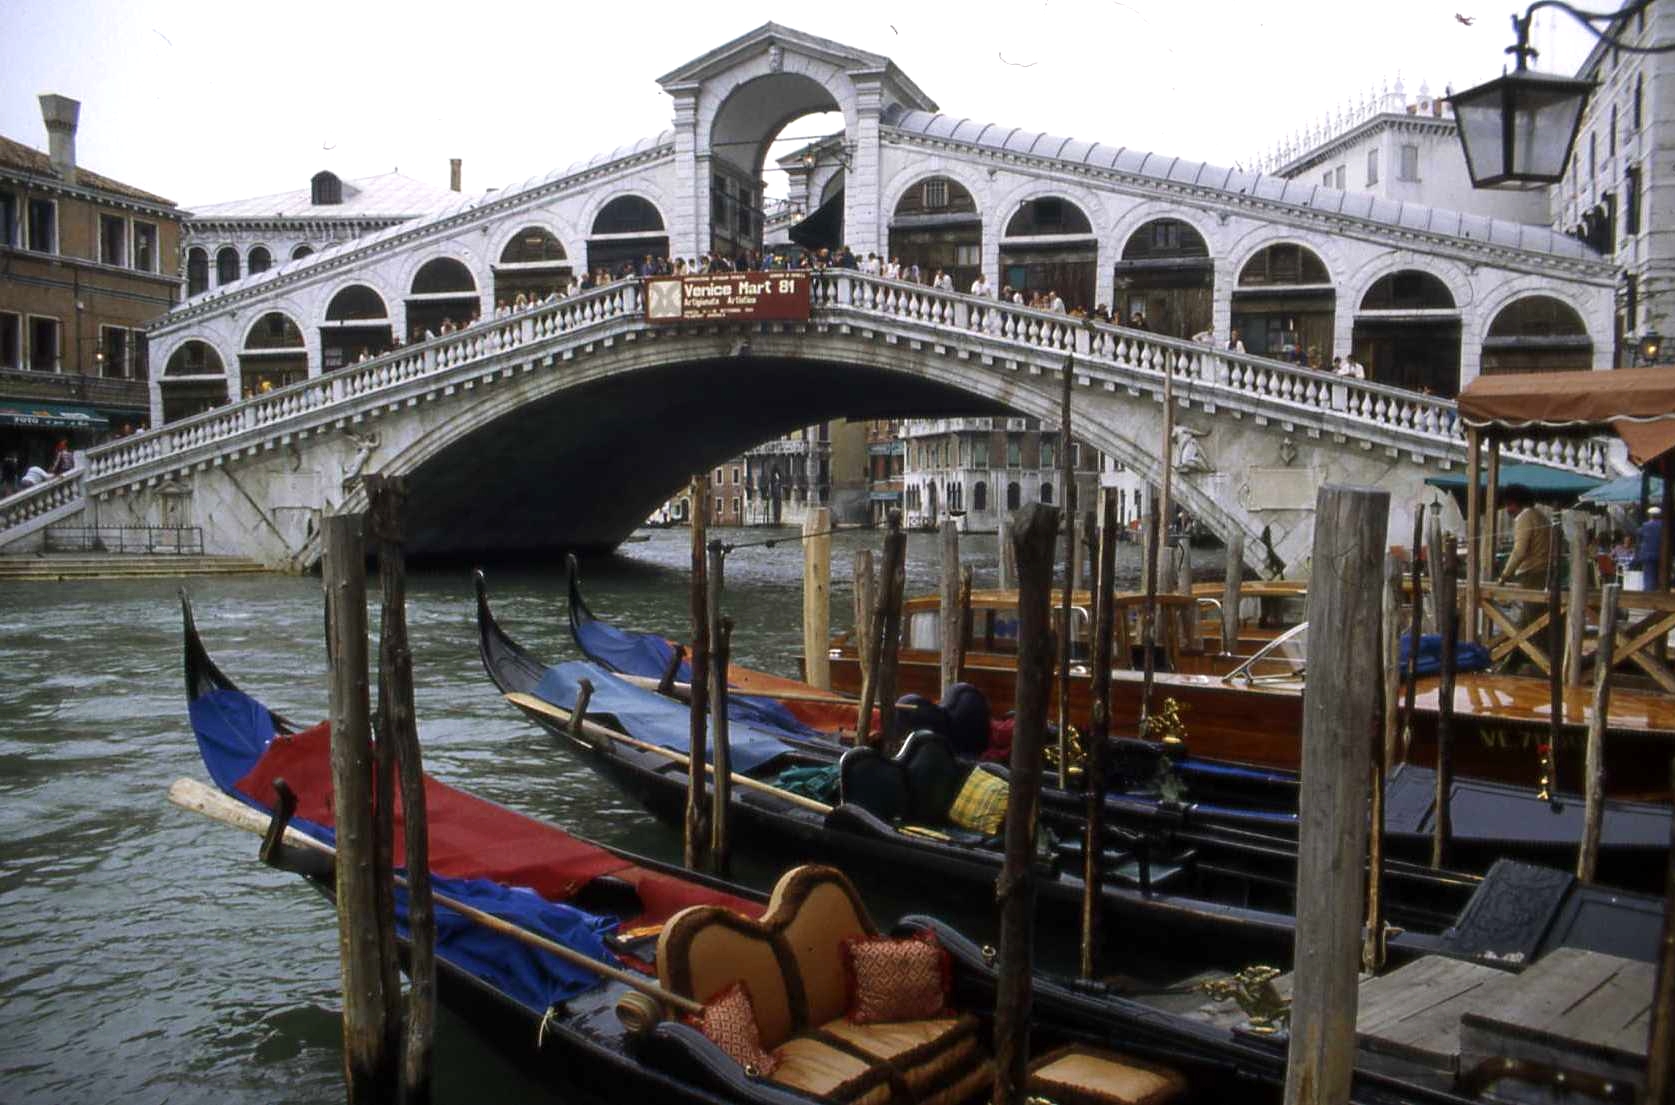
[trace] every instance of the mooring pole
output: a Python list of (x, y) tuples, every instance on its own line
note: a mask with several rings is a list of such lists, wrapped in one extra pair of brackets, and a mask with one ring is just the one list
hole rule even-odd
[(1143, 676), (1139, 723), (1139, 736), (1148, 740), (1152, 693), (1155, 676), (1155, 653), (1157, 637), (1157, 606), (1159, 543), (1158, 499), (1148, 489), (1147, 502), (1148, 513), (1145, 528), (1146, 547), (1144, 556), (1145, 604), (1143, 608), (1141, 633), (1143, 657)]
[(1560, 745), (1564, 715), (1564, 697), (1562, 664), (1564, 641), (1563, 621), (1561, 614), (1561, 576), (1559, 568), (1559, 544), (1550, 527), (1548, 537), (1548, 560), (1546, 584), (1548, 620), (1547, 633), (1549, 703), (1550, 707), (1548, 763), (1551, 777), (1549, 781), (1550, 793), (1556, 796), (1561, 786), (1560, 770)]
[(722, 614), (725, 573), (725, 549), (719, 538), (708, 541), (708, 567), (706, 583), (706, 608), (711, 656), (708, 668), (713, 774), (711, 798), (709, 850), (711, 867), (718, 874), (727, 875), (730, 861), (728, 823), (731, 777), (727, 679), (730, 656), (731, 619)]
[(1568, 609), (1565, 619), (1564, 677), (1566, 686), (1579, 689), (1583, 684), (1583, 650), (1587, 618), (1587, 604), (1590, 576), (1583, 516), (1578, 510), (1567, 510), (1564, 515), (1570, 561)]
[(1097, 976), (1102, 897), (1103, 809), (1111, 697), (1112, 643), (1114, 627), (1114, 581), (1117, 531), (1114, 493), (1108, 488), (1100, 494), (1101, 514), (1097, 531), (1099, 538), (1094, 588), (1094, 634), (1090, 661), (1092, 668), (1092, 700), (1084, 779), (1085, 825), (1080, 976), (1089, 981)]
[(1400, 566), (1395, 557), (1386, 553), (1383, 559), (1380, 594), (1380, 658), (1379, 733), (1375, 736), (1371, 757), (1370, 785), (1368, 874), (1366, 892), (1366, 911), (1360, 968), (1369, 973), (1381, 970), (1386, 960), (1383, 902), (1386, 782), (1393, 742), (1395, 679), (1395, 659), (1393, 653), (1398, 628), (1393, 583), (1399, 584)]
[(855, 553), (853, 594), (854, 618), (851, 638), (855, 643), (857, 663), (861, 680), (860, 704), (857, 712), (856, 745), (869, 744), (874, 697), (876, 690), (876, 628), (874, 622), (876, 607), (876, 582), (872, 550), (864, 549)]
[(830, 610), (832, 517), (830, 508), (821, 507), (810, 510), (803, 524), (803, 644), (805, 682), (822, 690), (831, 690), (830, 663)]
[(973, 624), (972, 596), (974, 577), (973, 566), (967, 565), (962, 568), (959, 605), (959, 619), (955, 644), (955, 659), (953, 669), (956, 682), (963, 680), (966, 656), (972, 634)]
[(1611, 692), (1610, 678), (1615, 659), (1615, 639), (1619, 615), (1620, 583), (1613, 581), (1603, 589), (1591, 717), (1587, 729), (1584, 765), (1584, 822), (1578, 857), (1577, 879), (1591, 884), (1595, 879), (1605, 800), (1604, 792), (1605, 778), (1603, 747), (1609, 711)]
[[(1404, 763), (1412, 744), (1417, 690), (1417, 666), (1422, 628), (1423, 602), (1423, 582), (1421, 576), (1421, 543), (1423, 535), (1423, 509), (1419, 508), (1415, 515), (1411, 556), (1411, 627), (1407, 662), (1405, 666), (1405, 697), (1404, 724), (1402, 738)], [(1429, 570), (1433, 591), (1437, 585), (1439, 564), (1431, 564)]]
[(947, 517), (940, 524), (940, 595), (939, 615), (941, 643), (940, 654), (940, 691), (944, 697), (953, 685), (959, 681), (961, 616), (960, 599), (961, 577), (959, 529), (954, 517)]
[(885, 750), (894, 754), (898, 729), (895, 706), (897, 694), (903, 595), (905, 580), (906, 535), (902, 528), (900, 510), (890, 510), (875, 622), (878, 634), (875, 644), (877, 659), (876, 691), (882, 716), (881, 737)]
[[(1651, 1009), (1647, 1067), (1647, 1093), (1644, 1099), (1650, 1105), (1675, 1105), (1675, 822), (1672, 822), (1665, 878), (1664, 913)], [(1675, 800), (1675, 759), (1671, 759), (1670, 798)], [(1675, 519), (1666, 510), (1666, 527)], [(1665, 472), (1665, 489), (1670, 487), (1669, 473)]]
[(1016, 715), (1010, 762), (1011, 785), (1005, 824), (1005, 858), (996, 893), (1001, 915), (994, 1042), (995, 1064), (994, 1105), (1022, 1105), (1029, 1055), (1036, 886), (1033, 868), (1038, 804), (1042, 778), (1042, 750), (1055, 648), (1051, 620), (1051, 603), (1058, 510), (1038, 503), (1028, 505), (1019, 513), (1016, 540), (1019, 574), (1018, 670), (1015, 697)]
[[(406, 1029), (401, 1051), (403, 1105), (425, 1105), (430, 1101), (436, 996), (435, 963), (436, 926), (428, 854), (428, 819), (421, 750), (416, 725), (411, 654), (405, 610), (405, 566), (401, 521), (406, 492), (404, 480), (371, 475), (364, 480), (369, 500), (368, 518), (377, 549), (383, 604), (380, 637), (379, 685), (380, 689), (379, 746), (388, 746), (396, 764), (403, 818), (408, 906), (410, 992), (406, 1004)], [(397, 1005), (396, 1024), (401, 1023), (401, 1010)], [(394, 985), (399, 999), (399, 974)]]
[(338, 851), (335, 874), (343, 997), (344, 1065), (349, 1105), (394, 1101), (396, 1089), (396, 1056), (389, 1051), (375, 864), (376, 837), (371, 802), (374, 784), (370, 724), (367, 605), (363, 517), (357, 514), (329, 514), (322, 520), (323, 576), (326, 604), (334, 818)]
[(1061, 599), (1057, 665), (1057, 773), (1059, 790), (1068, 789), (1070, 713), (1070, 661), (1073, 643), (1072, 617), (1076, 559), (1076, 504), (1071, 438), (1074, 353), (1067, 355), (1062, 371), (1059, 450), (1060, 500), (1063, 505), (1061, 520), (1064, 542), (1064, 586)]
[(691, 572), (689, 609), (691, 618), (689, 777), (685, 811), (683, 860), (689, 869), (698, 870), (704, 865), (707, 837), (705, 819), (709, 661), (710, 655), (706, 553), (707, 521), (710, 512), (707, 475), (696, 475), (691, 481)]
[(1243, 571), (1244, 537), (1236, 532), (1227, 542), (1225, 574), (1221, 616), (1222, 620), (1222, 646), (1221, 651), (1224, 656), (1232, 656), (1238, 653), (1239, 644), (1241, 591)]
[(1328, 485), (1318, 491), (1309, 598), (1311, 687), (1304, 704), (1297, 877), (1294, 992), (1284, 1101), (1289, 1105), (1335, 1105), (1348, 1100), (1355, 1066), (1357, 989), (1362, 913), (1361, 880), (1345, 874), (1362, 871), (1367, 852), (1367, 793), (1371, 751), (1378, 732), (1377, 696), (1365, 691), (1379, 683), (1379, 613), (1389, 496), (1384, 491)]
[(1435, 781), (1431, 867), (1440, 869), (1448, 863), (1451, 848), (1453, 757), (1452, 725), (1456, 682), (1458, 618), (1457, 597), (1458, 564), (1452, 540), (1443, 548), (1443, 558), (1433, 582), (1442, 623), (1440, 627), (1441, 647), (1437, 708)]
[(1384, 761), (1387, 766), (1396, 761), (1396, 748), (1400, 727), (1401, 684), (1399, 654), (1399, 644), (1401, 636), (1402, 594), (1402, 563), (1395, 554), (1386, 554), (1385, 571), (1384, 609), (1382, 621), (1384, 632), (1383, 644), (1384, 678), (1382, 702), (1384, 707)]

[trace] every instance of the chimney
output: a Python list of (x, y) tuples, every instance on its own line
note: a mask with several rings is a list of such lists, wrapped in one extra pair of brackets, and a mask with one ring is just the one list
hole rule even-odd
[(450, 161), (450, 191), (460, 192), (462, 183), (462, 159), (453, 157)]
[(49, 153), (52, 167), (66, 183), (74, 185), (77, 179), (75, 141), (80, 105), (79, 101), (55, 94), (43, 94), (38, 97), (49, 138)]

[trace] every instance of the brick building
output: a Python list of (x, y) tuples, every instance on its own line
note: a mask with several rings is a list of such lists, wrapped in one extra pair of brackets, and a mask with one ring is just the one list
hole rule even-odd
[(173, 202), (77, 166), (74, 150), (80, 103), (59, 95), (40, 96), (50, 146), (46, 152), (0, 136), (0, 455), (15, 454), (24, 466), (48, 463), (56, 440), (66, 439), (80, 449), (147, 421), (149, 365), (144, 327), (177, 303), (181, 213)]

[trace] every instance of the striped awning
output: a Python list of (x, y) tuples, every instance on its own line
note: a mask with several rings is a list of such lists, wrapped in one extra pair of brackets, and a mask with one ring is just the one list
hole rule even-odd
[(0, 425), (57, 429), (100, 429), (108, 427), (109, 421), (93, 409), (67, 404), (40, 404), (24, 402), (0, 403)]

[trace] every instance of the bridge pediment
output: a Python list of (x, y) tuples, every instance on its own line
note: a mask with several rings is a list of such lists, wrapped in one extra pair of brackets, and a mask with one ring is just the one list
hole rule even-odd
[(755, 75), (766, 56), (768, 72), (797, 71), (796, 65), (787, 66), (787, 55), (796, 55), (844, 73), (881, 74), (891, 94), (886, 99), (919, 110), (936, 111), (935, 105), (889, 58), (769, 22), (657, 78), (660, 86), (670, 92), (709, 82), (743, 68)]

